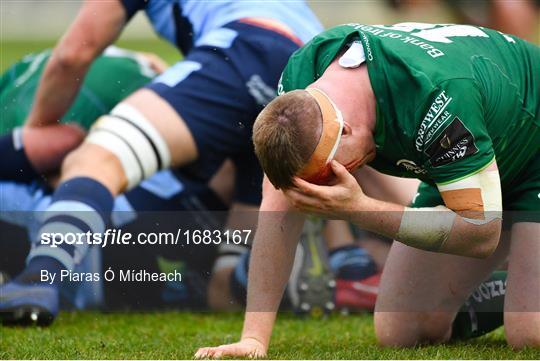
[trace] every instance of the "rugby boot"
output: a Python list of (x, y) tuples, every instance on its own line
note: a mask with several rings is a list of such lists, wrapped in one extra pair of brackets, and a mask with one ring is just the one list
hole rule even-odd
[(39, 284), (28, 284), (12, 281), (0, 286), (0, 319), (4, 325), (19, 325), (28, 326), (32, 325), (43, 326), (47, 326), (51, 324), (58, 313), (59, 307), (59, 293), (57, 287), (49, 285)]
[(296, 252), (295, 260), (288, 285), (287, 292), (294, 311), (299, 314), (318, 317), (331, 312), (335, 309), (334, 292), (336, 284), (334, 276), (329, 265), (326, 249), (322, 233), (324, 224), (324, 220), (313, 217), (308, 217), (305, 224), (299, 245)]
[(360, 312), (364, 311), (371, 312), (374, 310), (380, 282), (381, 272), (361, 280), (353, 280), (337, 279), (336, 282), (335, 303), (337, 308), (346, 312)]

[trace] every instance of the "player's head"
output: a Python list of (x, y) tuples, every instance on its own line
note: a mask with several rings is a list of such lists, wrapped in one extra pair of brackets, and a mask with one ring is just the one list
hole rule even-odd
[(325, 184), (332, 178), (332, 174), (329, 163), (333, 158), (344, 165), (351, 171), (357, 168), (365, 158), (361, 144), (363, 137), (360, 131), (354, 131), (350, 124), (344, 120), (338, 108), (324, 92), (315, 88), (309, 88), (305, 90), (292, 91), (278, 97), (265, 107), (258, 117), (254, 125), (253, 136), (255, 151), (263, 169), (269, 179), (276, 188), (290, 188), (293, 184), (293, 178), (297, 176), (314, 183)]

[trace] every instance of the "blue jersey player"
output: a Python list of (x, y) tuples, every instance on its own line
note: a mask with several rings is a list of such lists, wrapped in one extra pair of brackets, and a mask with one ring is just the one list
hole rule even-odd
[[(137, 11), (145, 11), (156, 31), (184, 52), (184, 60), (171, 67), (146, 87), (132, 94), (95, 123), (84, 143), (64, 160), (59, 184), (37, 230), (36, 241), (42, 232), (63, 232), (67, 229), (78, 232), (103, 232), (108, 222), (115, 196), (129, 190), (161, 169), (182, 167), (185, 174), (206, 182), (227, 158), (233, 161), (238, 174), (235, 195), (237, 207), (256, 206), (260, 200), (262, 173), (252, 150), (251, 129), (256, 115), (273, 97), (282, 70), (293, 51), (323, 29), (304, 1), (241, 1), (119, 0), (106, 2), (86, 1), (71, 26), (56, 46), (43, 74), (33, 107), (26, 123), (28, 127), (46, 127), (54, 125), (66, 112), (77, 95), (81, 82), (96, 57), (119, 36), (123, 28)], [(55, 248), (36, 242), (32, 248), (27, 266), (20, 275), (1, 289), (0, 311), (24, 306), (42, 309), (52, 317), (56, 316), (58, 300), (58, 285), (35, 285), (42, 269), (54, 273), (75, 269), (89, 247), (63, 244)], [(0, 150), (6, 158), (17, 151), (15, 145), (8, 145)], [(236, 226), (233, 218), (229, 227)]]

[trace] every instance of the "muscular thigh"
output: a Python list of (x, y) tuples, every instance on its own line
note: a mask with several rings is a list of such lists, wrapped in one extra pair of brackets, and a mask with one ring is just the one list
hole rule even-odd
[(505, 305), (505, 329), (508, 341), (511, 345), (519, 347), (527, 345), (540, 346), (540, 150), (528, 165), (525, 172), (519, 178), (506, 197), (505, 208), (510, 210), (504, 213), (505, 218), (514, 221), (512, 228), (512, 238), (509, 259), (507, 286)]
[(128, 97), (124, 102), (133, 106), (146, 117), (149, 123), (151, 123), (163, 138), (169, 149), (171, 157), (171, 166), (177, 166), (185, 164), (194, 160), (197, 158), (197, 148), (193, 137), (190, 130), (181, 116), (168, 102), (156, 93), (148, 89), (143, 88)]
[(389, 253), (387, 263), (382, 276), (377, 311), (402, 311), (406, 312), (441, 311), (456, 311), (465, 299), (480, 282), (487, 278), (494, 268), (503, 262), (508, 251), (508, 240), (502, 240), (496, 252), (490, 257), (484, 260), (425, 251), (410, 247), (395, 241)]
[(184, 60), (175, 65), (146, 87), (163, 99), (182, 119), (190, 134), (190, 148), (196, 148), (195, 157), (188, 162), (183, 161), (185, 149), (177, 150), (180, 162), (173, 162), (175, 166), (185, 166), (183, 171), (201, 180), (208, 180), (215, 172), (226, 158), (231, 159), (236, 167), (237, 173), (236, 182), (238, 186), (236, 192), (239, 201), (253, 203), (259, 201), (245, 192), (256, 185), (257, 190), (250, 193), (260, 193), (260, 185), (262, 181), (262, 172), (255, 157), (251, 139), (253, 123), (264, 106), (273, 99), (281, 72), (288, 58), (299, 46), (278, 33), (247, 24), (233, 23), (213, 31), (202, 38)]
[(486, 279), (489, 275), (505, 258), (508, 252), (508, 240), (502, 240), (496, 252), (489, 259), (482, 260), (419, 250), (394, 241), (388, 256), (382, 276), (375, 312), (375, 324), (378, 337), (382, 343), (407, 346), (434, 340), (443, 341), (450, 335), (450, 327), (456, 313), (467, 297), (479, 283)]
[(526, 222), (522, 222), (512, 225), (512, 241), (510, 250), (505, 305), (505, 329), (509, 343), (517, 346), (521, 346), (535, 342), (536, 346), (540, 346), (540, 223)]

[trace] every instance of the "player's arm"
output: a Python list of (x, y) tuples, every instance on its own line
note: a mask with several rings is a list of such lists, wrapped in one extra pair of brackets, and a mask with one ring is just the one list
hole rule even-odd
[(235, 357), (252, 356), (265, 356), (269, 343), (278, 308), (293, 264), (295, 252), (304, 221), (304, 217), (297, 212), (291, 212), (291, 208), (288, 202), (281, 192), (275, 189), (265, 177), (263, 185), (263, 200), (261, 204), (257, 229), (251, 255), (247, 297), (247, 307), (241, 341), (237, 343), (216, 347), (202, 348), (197, 352), (196, 357), (201, 358), (220, 358), (227, 355)]
[(478, 173), (464, 179), (440, 187), (446, 206), (416, 209), (374, 199), (366, 196), (352, 175), (339, 163), (332, 161), (332, 168), (337, 178), (336, 183), (332, 186), (319, 186), (297, 178), (295, 188), (284, 192), (296, 208), (307, 212), (320, 214), (328, 217), (346, 219), (362, 228), (397, 240), (412, 247), (432, 251), (479, 258), (488, 257), (495, 249), (499, 240), (501, 225), (500, 212), (502, 208), (502, 200), (498, 172), (495, 163)]
[(406, 244), (420, 248), (447, 253), (480, 258), (484, 258), (492, 254), (498, 245), (501, 229), (502, 196), (499, 175), (496, 163), (494, 160), (487, 168), (464, 179), (438, 186), (446, 207), (441, 206), (433, 208), (405, 208), (396, 239)]
[(111, 1), (99, 2), (87, 0), (82, 6), (75, 20), (56, 46), (42, 76), (36, 95), (34, 105), (26, 123), (31, 126), (48, 125), (52, 124), (62, 117), (69, 108), (76, 96), (87, 71), (94, 60), (105, 48), (116, 40), (126, 22), (126, 10), (120, 1)]

